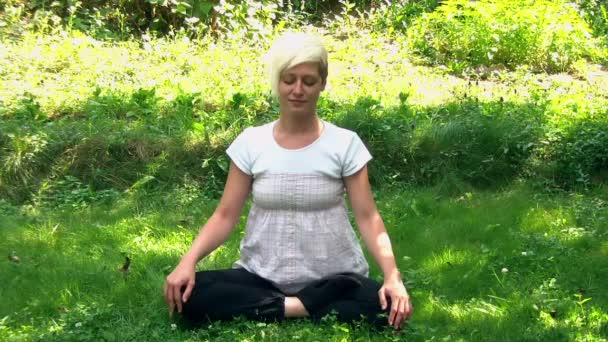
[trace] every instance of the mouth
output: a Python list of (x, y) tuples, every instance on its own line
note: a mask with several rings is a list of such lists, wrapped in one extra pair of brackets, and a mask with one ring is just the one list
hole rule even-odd
[(307, 102), (303, 100), (302, 100), (287, 100), (291, 103), (298, 104), (303, 104)]

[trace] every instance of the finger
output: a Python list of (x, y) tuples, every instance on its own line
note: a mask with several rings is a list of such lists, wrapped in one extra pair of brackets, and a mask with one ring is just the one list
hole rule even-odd
[(409, 319), (413, 313), (413, 311), (414, 309), (409, 296), (407, 296), (406, 299), (405, 303), (406, 305), (405, 309), (406, 311), (406, 315), (405, 319)]
[(399, 298), (397, 297), (393, 298), (391, 298), (392, 303), (390, 311), (389, 320), (389, 324), (393, 326), (394, 326), (397, 314), (399, 303)]
[(173, 296), (173, 289), (170, 285), (167, 290), (167, 294), (166, 295), (167, 301), (169, 308), (169, 314), (172, 316), (175, 306), (175, 302)]
[(184, 303), (187, 302), (190, 296), (192, 291), (195, 284), (195, 282), (193, 281), (189, 281), (185, 290), (182, 296), (182, 300)]
[(175, 300), (173, 300), (173, 286), (169, 285), (167, 285), (167, 292), (165, 295), (166, 298), (167, 296), (167, 303), (169, 306), (169, 315), (173, 315), (173, 310), (175, 310)]
[(171, 286), (166, 282), (164, 287), (165, 295), (165, 300), (169, 308), (169, 313), (171, 316), (174, 310), (175, 304), (173, 300), (172, 286)]
[(382, 310), (386, 310), (387, 304), (386, 298), (385, 295), (384, 288), (382, 288), (378, 291), (379, 299)]
[(180, 313), (182, 312), (182, 305), (181, 298), (180, 287), (176, 286), (174, 286), (173, 289), (173, 297), (175, 304), (177, 308), (177, 312)]
[(403, 298), (399, 301), (399, 305), (398, 312), (395, 324), (395, 328), (398, 329), (400, 329), (405, 317), (405, 312), (406, 302), (405, 298)]
[(168, 285), (166, 281), (163, 286), (163, 293), (165, 301), (167, 304), (168, 305), (169, 305), (168, 292)]

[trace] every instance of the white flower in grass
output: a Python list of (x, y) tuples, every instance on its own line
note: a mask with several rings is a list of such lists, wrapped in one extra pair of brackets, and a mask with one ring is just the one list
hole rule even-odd
[(77, 322), (75, 325), (76, 328), (80, 328), (82, 325), (82, 323), (81, 322)]
[(504, 273), (508, 273), (509, 272), (508, 268), (504, 267), (505, 268), (502, 268), (501, 272)]
[(528, 255), (527, 251), (522, 251), (524, 252), (521, 252), (522, 257), (523, 256), (527, 256)]
[(178, 327), (177, 326), (174, 322), (172, 325), (171, 323), (171, 329), (174, 330)]

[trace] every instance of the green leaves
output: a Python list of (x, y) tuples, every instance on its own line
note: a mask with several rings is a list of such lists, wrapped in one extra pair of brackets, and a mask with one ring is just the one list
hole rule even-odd
[(526, 64), (537, 70), (552, 72), (559, 72), (569, 70), (574, 62), (581, 58), (596, 59), (600, 44), (591, 38), (589, 28), (574, 10), (563, 1), (557, 2), (543, 0), (527, 1), (489, 1), (473, 2), (461, 0), (450, 0), (443, 3), (435, 12), (417, 19), (407, 34), (414, 53), (426, 58), (431, 64), (441, 64), (448, 65), (454, 73), (461, 74), (467, 69), (475, 66), (500, 64), (512, 69), (519, 65)]

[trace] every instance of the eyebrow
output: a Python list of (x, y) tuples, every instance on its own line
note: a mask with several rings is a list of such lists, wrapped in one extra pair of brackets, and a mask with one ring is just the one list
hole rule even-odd
[[(303, 79), (314, 79), (315, 81), (321, 78), (320, 76), (312, 74), (305, 74), (300, 76)], [(290, 77), (297, 77), (299, 76), (293, 73), (286, 73), (282, 75), (281, 78)]]
[[(320, 76), (313, 73), (305, 73), (301, 75), (303, 77), (301, 78), (307, 77), (311, 77), (320, 78)], [(284, 76), (298, 76), (298, 74), (296, 73), (284, 71), (284, 72), (281, 73), (283, 77)]]

